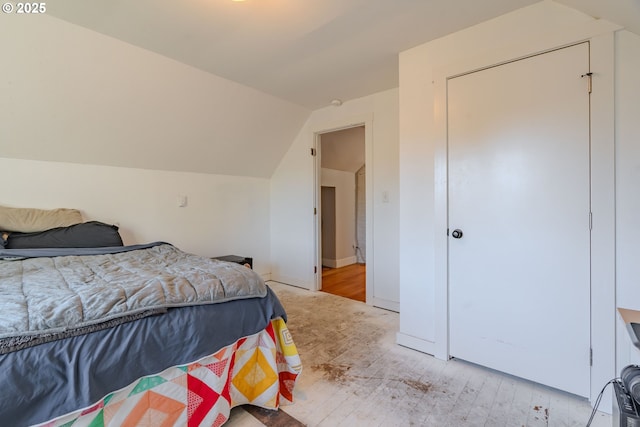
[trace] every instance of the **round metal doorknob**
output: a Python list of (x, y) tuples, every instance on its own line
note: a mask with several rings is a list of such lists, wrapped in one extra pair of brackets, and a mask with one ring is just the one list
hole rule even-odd
[(453, 230), (452, 235), (453, 238), (460, 239), (463, 235), (463, 234), (462, 230), (458, 229), (454, 229), (456, 230)]

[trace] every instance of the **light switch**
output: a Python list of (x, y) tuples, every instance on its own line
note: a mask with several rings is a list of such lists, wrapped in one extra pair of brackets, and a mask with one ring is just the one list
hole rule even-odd
[(182, 195), (177, 197), (177, 206), (180, 207), (186, 207), (188, 202), (187, 196)]

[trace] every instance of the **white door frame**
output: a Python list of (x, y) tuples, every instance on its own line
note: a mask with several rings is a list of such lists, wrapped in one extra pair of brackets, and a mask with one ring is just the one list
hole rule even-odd
[[(593, 226), (591, 234), (591, 345), (593, 356), (590, 401), (594, 402), (605, 383), (616, 376), (615, 355), (615, 182), (614, 141), (614, 33), (619, 27), (606, 22), (594, 21), (570, 34), (554, 34), (534, 40), (529, 43), (487, 53), (479, 58), (469, 58), (435, 71), (435, 84), (434, 119), (437, 135), (435, 143), (435, 186), (434, 190), (435, 214), (435, 335), (434, 356), (444, 360), (449, 359), (448, 238), (446, 231), (448, 227), (448, 182), (446, 83), (448, 78), (585, 41), (590, 41), (590, 70), (593, 74), (593, 90), (590, 100), (591, 124), (591, 202), (593, 217)], [(611, 394), (604, 394), (602, 410), (611, 411)]]
[(365, 167), (366, 231), (366, 263), (372, 266), (366, 269), (366, 303), (370, 305), (373, 303), (373, 268), (374, 262), (373, 237), (373, 141), (372, 137), (373, 115), (371, 114), (333, 122), (316, 126), (312, 129), (313, 137), (313, 143), (312, 147), (315, 151), (313, 188), (314, 200), (314, 234), (315, 238), (314, 247), (314, 260), (316, 271), (314, 278), (314, 290), (321, 290), (322, 268), (322, 252), (321, 227), (320, 223), (321, 217), (321, 161), (320, 136), (323, 134), (360, 126), (364, 126), (365, 132)]

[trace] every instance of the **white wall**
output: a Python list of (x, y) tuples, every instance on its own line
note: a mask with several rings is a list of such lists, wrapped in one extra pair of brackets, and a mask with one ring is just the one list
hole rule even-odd
[(331, 265), (327, 264), (330, 267), (337, 268), (351, 264), (356, 263), (355, 250), (356, 231), (355, 210), (356, 203), (355, 180), (355, 173), (347, 172), (325, 168), (321, 168), (321, 186), (335, 187), (335, 217), (336, 221), (335, 228), (336, 233), (335, 238), (335, 259), (329, 260)]
[[(269, 223), (269, 179), (152, 170), (0, 158), (0, 205), (16, 207), (29, 207), (47, 209), (62, 207), (80, 209), (84, 219), (118, 224), (125, 244), (165, 241), (173, 244), (182, 250), (206, 256), (217, 256), (231, 254), (254, 257), (254, 270), (268, 279), (270, 270)], [(180, 194), (188, 197), (187, 207), (177, 207), (177, 198)]]
[[(367, 242), (367, 282), (368, 290), (367, 301), (376, 305), (397, 310), (399, 301), (398, 260), (398, 89), (393, 89), (344, 103), (341, 107), (329, 107), (314, 111), (282, 160), (271, 180), (271, 232), (272, 276), (274, 280), (314, 290), (315, 280), (313, 269), (315, 262), (314, 233), (314, 160), (309, 151), (315, 144), (314, 133), (341, 128), (371, 120), (370, 138), (371, 146), (367, 148), (367, 187), (370, 191), (367, 218), (367, 228), (371, 234)], [(382, 192), (388, 192), (388, 203), (383, 203)]]
[[(592, 39), (594, 85), (600, 84), (599, 90), (592, 95), (596, 116), (594, 126), (607, 127), (608, 114), (613, 110), (613, 88), (606, 85), (613, 81), (611, 58), (606, 58), (607, 40), (611, 42), (608, 50), (612, 51), (612, 32), (618, 27), (550, 1), (545, 1), (406, 51), (400, 54), (400, 278), (400, 322), (399, 343), (446, 358), (448, 353), (447, 308), (446, 208), (446, 144), (441, 142), (446, 139), (444, 78), (452, 71), (464, 72), (583, 40)], [(594, 286), (597, 295), (595, 321), (592, 326), (594, 333), (594, 365), (592, 379), (592, 398), (614, 373), (613, 359), (613, 280), (600, 280), (605, 275), (599, 270), (592, 276), (598, 279)], [(601, 248), (610, 249), (602, 263), (610, 262), (613, 274), (613, 226), (596, 222), (613, 218), (613, 206), (598, 202), (607, 198), (603, 188), (611, 194), (613, 186), (613, 169), (608, 167), (608, 159), (594, 158), (592, 165), (598, 179), (594, 205), (603, 215), (594, 213), (594, 232)], [(594, 135), (595, 148), (611, 155), (611, 166), (613, 153), (613, 123), (604, 141), (601, 133)], [(610, 298), (611, 306), (602, 307), (604, 301), (599, 299), (600, 293)], [(597, 234), (604, 229), (610, 230), (608, 237)], [(601, 175), (608, 184), (599, 186)], [(597, 109), (606, 105), (606, 112)], [(603, 57), (610, 62), (603, 65)]]
[[(626, 31), (621, 31), (616, 34), (616, 91), (616, 208), (616, 290), (617, 306), (631, 309), (640, 310), (640, 155), (640, 82), (638, 78), (640, 67), (640, 36)], [(640, 364), (640, 350), (632, 345), (628, 334), (623, 324), (618, 316), (617, 331), (617, 356), (618, 371), (628, 364)]]
[[(311, 112), (307, 109), (107, 36), (47, 15), (30, 16), (28, 20), (6, 15), (0, 26), (0, 39), (11, 42), (0, 43), (0, 178), (0, 204), (39, 208), (72, 207), (80, 209), (86, 218), (119, 223), (126, 243), (166, 240), (185, 250), (208, 256), (231, 254), (253, 256), (256, 272), (268, 277), (270, 270), (270, 227), (269, 178)], [(176, 207), (176, 197), (186, 195), (189, 199), (187, 208)]]
[(562, 31), (565, 26), (571, 26), (590, 21), (589, 17), (553, 3), (541, 3), (514, 12), (401, 53), (400, 62), (400, 184), (401, 191), (400, 210), (400, 260), (401, 300), (400, 332), (406, 336), (433, 343), (437, 341), (435, 326), (436, 236), (436, 162), (439, 136), (436, 125), (436, 115), (443, 113), (437, 110), (435, 80), (443, 68), (461, 61), (468, 57), (481, 58), (514, 44), (521, 43), (539, 34)]

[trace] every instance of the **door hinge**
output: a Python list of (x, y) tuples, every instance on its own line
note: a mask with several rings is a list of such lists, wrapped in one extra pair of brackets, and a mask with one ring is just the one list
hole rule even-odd
[(583, 78), (586, 77), (588, 78), (588, 92), (589, 94), (592, 93), (592, 77), (593, 73), (591, 72), (589, 72), (580, 76)]
[(312, 156), (316, 156), (316, 152), (315, 148), (312, 148), (310, 149), (311, 153)]
[(315, 214), (313, 215), (317, 215), (317, 208), (314, 207), (313, 213)]
[(317, 266), (314, 266), (314, 274), (317, 274)]
[(590, 366), (593, 366), (593, 350), (591, 347), (589, 350), (589, 356)]
[(589, 212), (589, 228), (590, 232), (592, 229), (593, 223), (592, 219), (593, 220), (592, 212)]

